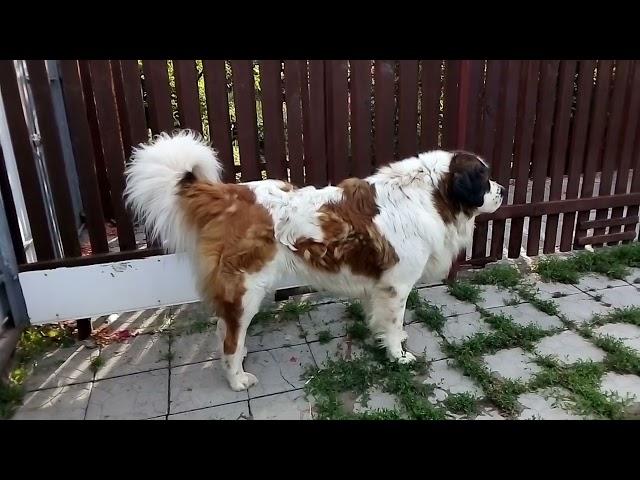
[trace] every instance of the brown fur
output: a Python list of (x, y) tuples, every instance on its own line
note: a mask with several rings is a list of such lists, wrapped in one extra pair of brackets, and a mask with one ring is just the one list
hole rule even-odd
[(352, 178), (344, 181), (337, 186), (343, 189), (343, 200), (336, 203), (328, 203), (319, 208), (319, 216), (324, 236), (322, 243), (306, 238), (301, 238), (295, 243), (296, 253), (315, 268), (336, 274), (342, 266), (348, 266), (353, 273), (377, 279), (387, 270), (398, 262), (398, 257), (392, 246), (381, 234), (373, 222), (373, 218), (379, 213), (375, 198), (375, 187), (364, 180)]
[(244, 273), (251, 273), (259, 271), (275, 256), (276, 249), (273, 223), (268, 211), (262, 206), (256, 203), (256, 198), (253, 192), (245, 186), (230, 184), (212, 184), (198, 181), (191, 175), (187, 174), (181, 183), (180, 195), (187, 222), (198, 230), (198, 244), (201, 272), (201, 287), (204, 295), (214, 306), (218, 314), (225, 322), (227, 326), (224, 342), (224, 354), (232, 354), (236, 351), (240, 318), (243, 312), (242, 299), (246, 289), (244, 283)]

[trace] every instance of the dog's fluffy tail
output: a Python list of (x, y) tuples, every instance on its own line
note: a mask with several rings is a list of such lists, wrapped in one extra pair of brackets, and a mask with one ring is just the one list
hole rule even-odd
[(213, 182), (220, 182), (222, 167), (213, 149), (209, 147), (200, 135), (191, 131), (185, 130), (173, 135), (163, 133), (155, 137), (150, 143), (141, 145), (134, 150), (126, 174), (127, 183), (125, 191), (126, 204), (141, 221), (153, 239), (159, 239), (168, 251), (181, 251), (189, 249), (191, 237), (179, 204), (178, 190), (180, 181), (187, 175), (192, 174), (199, 180)]

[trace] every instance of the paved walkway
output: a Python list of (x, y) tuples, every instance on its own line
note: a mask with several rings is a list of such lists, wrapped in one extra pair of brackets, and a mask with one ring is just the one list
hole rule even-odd
[[(349, 358), (357, 355), (360, 348), (346, 333), (349, 323), (344, 302), (319, 294), (312, 294), (297, 299), (315, 303), (315, 309), (289, 319), (262, 318), (251, 327), (245, 369), (258, 377), (260, 383), (246, 392), (231, 392), (223, 378), (216, 344), (214, 323), (199, 304), (113, 316), (99, 319), (95, 324), (102, 333), (110, 331), (112, 342), (95, 348), (80, 345), (55, 351), (43, 358), (25, 384), (28, 392), (14, 419), (314, 419), (314, 403), (305, 396), (303, 373), (308, 366), (321, 366), (329, 358)], [(468, 394), (481, 406), (472, 414), (447, 413), (448, 418), (502, 419), (506, 417), (522, 419), (566, 419), (589, 418), (566, 403), (567, 391), (561, 387), (522, 392), (517, 396), (517, 409), (509, 415), (492, 403), (478, 381), (465, 375), (457, 363), (446, 354), (448, 345), (459, 345), (481, 332), (491, 335), (494, 328), (479, 311), (480, 307), (490, 314), (506, 314), (517, 326), (533, 325), (549, 333), (535, 342), (532, 349), (506, 348), (481, 356), (482, 365), (494, 378), (526, 383), (543, 369), (541, 358), (552, 358), (563, 366), (589, 360), (606, 367), (607, 353), (595, 344), (595, 339), (605, 335), (619, 340), (636, 353), (640, 353), (640, 327), (626, 323), (608, 323), (595, 325), (591, 339), (580, 328), (590, 324), (594, 314), (605, 314), (617, 307), (640, 305), (639, 270), (635, 269), (625, 280), (612, 280), (596, 275), (587, 275), (576, 285), (542, 283), (533, 278), (540, 299), (552, 299), (560, 311), (559, 315), (547, 315), (517, 295), (493, 286), (483, 286), (481, 299), (474, 304), (453, 298), (443, 284), (418, 289), (421, 298), (440, 308), (446, 320), (442, 328), (433, 330), (417, 320), (412, 310), (407, 312), (408, 349), (428, 360), (428, 370), (421, 380), (434, 388), (429, 399), (438, 406), (451, 395)], [(626, 412), (640, 411), (640, 376), (606, 371), (599, 380), (602, 393), (614, 392), (621, 398), (627, 398)], [(379, 408), (395, 409), (398, 401), (392, 394), (373, 389), (366, 399), (356, 398), (350, 407), (355, 412), (373, 411)]]

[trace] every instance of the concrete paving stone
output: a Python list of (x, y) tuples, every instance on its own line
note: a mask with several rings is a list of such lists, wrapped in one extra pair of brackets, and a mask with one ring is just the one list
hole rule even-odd
[(491, 333), (493, 330), (481, 317), (480, 313), (474, 312), (454, 317), (449, 317), (446, 322), (443, 328), (442, 333), (445, 338), (449, 343), (456, 344), (462, 343), (477, 333)]
[(468, 393), (473, 395), (478, 398), (483, 396), (482, 390), (470, 377), (463, 375), (462, 371), (455, 367), (454, 363), (451, 360), (446, 359), (433, 362), (429, 365), (429, 371), (423, 383), (434, 385), (435, 388), (430, 400), (435, 402), (445, 400), (449, 394)]
[(635, 286), (627, 285), (597, 292), (602, 294), (601, 302), (614, 308), (635, 307), (640, 306), (640, 292)]
[(483, 361), (491, 373), (497, 377), (503, 379), (526, 382), (533, 378), (535, 374), (541, 371), (541, 367), (536, 364), (531, 356), (518, 347), (506, 350), (501, 350), (491, 355), (483, 355)]
[(534, 283), (534, 290), (537, 289), (537, 296), (544, 300), (556, 300), (560, 298), (577, 294), (582, 293), (578, 288), (573, 285), (556, 282), (548, 282), (538, 281)]
[(302, 376), (307, 367), (316, 365), (308, 345), (300, 345), (259, 352), (249, 353), (245, 361), (245, 370), (254, 374), (260, 382), (249, 389), (250, 398), (273, 394), (301, 388), (305, 385)]
[(318, 305), (317, 309), (300, 316), (299, 322), (307, 342), (317, 341), (320, 331), (328, 331), (332, 337), (340, 337), (346, 335), (346, 330), (348, 325), (347, 320), (346, 306), (341, 303), (332, 303), (332, 304)]
[[(231, 390), (223, 371), (221, 360), (214, 360), (206, 362), (183, 366), (171, 369), (170, 414), (180, 413), (186, 411), (236, 402), (248, 399), (247, 391), (236, 392)], [(255, 373), (250, 370), (245, 369), (251, 373)]]
[(66, 348), (60, 348), (45, 354), (40, 359), (36, 361), (33, 370), (25, 380), (24, 385), (26, 391), (30, 391), (47, 388), (60, 387), (66, 385), (89, 382), (93, 379), (93, 372), (91, 368), (91, 360), (97, 357), (99, 353), (98, 349), (90, 349), (80, 345)]
[(639, 286), (640, 286), (640, 268), (634, 267), (630, 268), (629, 267), (629, 271), (628, 275), (623, 279), (627, 282), (634, 285)]
[(611, 311), (611, 307), (607, 307), (597, 300), (584, 293), (553, 299), (561, 313), (569, 320), (580, 326), (589, 324), (595, 315), (599, 315), (606, 314)]
[(13, 416), (13, 420), (80, 420), (84, 419), (92, 387), (92, 383), (84, 383), (82, 384), (72, 385), (31, 392), (26, 394), (22, 404)]
[(171, 364), (172, 368), (182, 365), (207, 361), (220, 358), (218, 340), (215, 329), (208, 329), (207, 331), (199, 333), (174, 335), (172, 338), (171, 347)]
[(204, 328), (215, 330), (215, 326), (217, 322), (217, 318), (213, 315), (212, 311), (201, 302), (195, 302), (174, 307), (168, 315), (170, 319), (169, 326), (170, 330), (177, 335), (184, 334), (193, 333)]
[(249, 407), (248, 400), (239, 402), (201, 409), (170, 415), (166, 418), (169, 420), (241, 420), (250, 419)]
[(523, 393), (518, 397), (518, 401), (523, 408), (517, 418), (521, 420), (579, 420), (585, 418), (575, 414), (567, 409), (563, 401), (557, 398), (556, 390), (543, 390), (543, 391)]
[(440, 337), (425, 326), (418, 323), (405, 326), (405, 330), (408, 335), (406, 342), (406, 348), (415, 355), (424, 356), (425, 360), (429, 361), (442, 359), (446, 357), (441, 348), (440, 343), (441, 342)]
[(602, 376), (600, 390), (606, 394), (612, 393), (622, 400), (627, 400), (629, 403), (625, 410), (628, 413), (636, 415), (640, 413), (640, 377), (632, 374), (618, 374), (613, 372), (609, 372)]
[(127, 330), (133, 334), (153, 333), (161, 331), (169, 326), (171, 322), (173, 313), (179, 309), (179, 306), (162, 308), (141, 310), (99, 317), (99, 318), (92, 322), (93, 328), (107, 327), (113, 333)]
[(274, 320), (272, 321), (262, 322), (251, 330), (246, 339), (246, 347), (248, 352), (251, 352), (301, 344), (305, 344), (305, 337), (302, 333), (302, 330), (297, 320)]
[(577, 288), (583, 291), (595, 291), (613, 288), (623, 286), (628, 286), (624, 280), (618, 279), (613, 279), (603, 275), (593, 273), (589, 273), (581, 276), (576, 286)]
[(90, 420), (106, 419), (115, 420), (126, 420), (145, 419), (166, 414), (168, 409), (168, 403), (169, 373), (168, 369), (162, 369), (107, 379), (95, 382), (88, 405), (86, 418)]
[(104, 363), (96, 372), (96, 380), (142, 372), (156, 369), (169, 368), (169, 339), (167, 335), (156, 334), (154, 335), (140, 335), (124, 342), (111, 344), (101, 348), (100, 355)]
[(511, 317), (514, 323), (523, 326), (533, 325), (544, 330), (550, 330), (558, 328), (563, 328), (564, 325), (558, 317), (549, 315), (537, 309), (528, 303), (525, 303), (517, 305), (500, 307), (492, 310), (491, 313), (499, 313)]
[(313, 342), (309, 344), (309, 346), (316, 364), (320, 366), (328, 360), (326, 359), (335, 360), (339, 359), (348, 360), (358, 357), (362, 354), (362, 348), (346, 336), (333, 339), (327, 343), (323, 344), (319, 342)]
[(625, 345), (630, 348), (636, 350), (640, 355), (640, 327), (631, 324), (623, 323), (609, 323), (595, 329), (593, 334), (600, 336), (609, 336), (621, 341)]
[(554, 357), (560, 362), (566, 364), (572, 364), (581, 361), (590, 361), (599, 362), (603, 361), (606, 355), (606, 353), (573, 331), (565, 331), (558, 334), (541, 339), (535, 346), (535, 351), (538, 355), (545, 356), (549, 355)]
[(250, 399), (252, 417), (255, 420), (309, 420), (313, 419), (313, 403), (307, 399), (303, 390), (296, 390), (257, 398)]
[(491, 285), (480, 286), (483, 290), (482, 295), (482, 299), (477, 305), (483, 308), (488, 309), (505, 306), (512, 301), (518, 301), (518, 303), (524, 302), (514, 293), (506, 289), (504, 289)]
[(421, 298), (436, 306), (440, 307), (444, 316), (460, 315), (475, 312), (476, 309), (474, 304), (468, 302), (464, 302), (459, 300), (447, 293), (447, 287), (443, 285), (422, 289), (418, 291)]

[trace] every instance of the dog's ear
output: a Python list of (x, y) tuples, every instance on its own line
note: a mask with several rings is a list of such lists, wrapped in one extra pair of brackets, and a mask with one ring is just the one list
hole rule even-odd
[(469, 169), (463, 169), (453, 172), (452, 186), (452, 190), (451, 194), (456, 201), (463, 206), (476, 208), (481, 207), (484, 201), (485, 187), (486, 180), (485, 177), (479, 168), (471, 168)]

